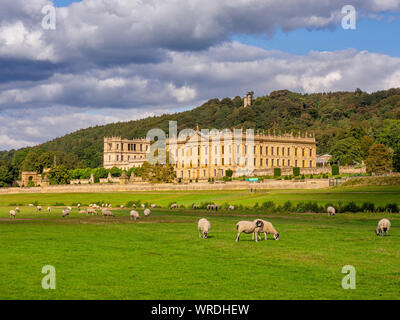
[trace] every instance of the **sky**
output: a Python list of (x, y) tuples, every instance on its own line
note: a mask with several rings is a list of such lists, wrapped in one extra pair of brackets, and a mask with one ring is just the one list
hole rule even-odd
[[(400, 43), (397, 39), (400, 31), (400, 0), (281, 0), (90, 0), (75, 1), (65, 0), (7, 0), (0, 3), (0, 124), (0, 150), (32, 146), (83, 128), (112, 122), (136, 119), (193, 108), (210, 99), (241, 96), (252, 89), (257, 97), (281, 88), (304, 93), (360, 89), (371, 92), (400, 86)], [(355, 7), (355, 29), (344, 29), (341, 24), (347, 13), (341, 13), (345, 4)], [(54, 6), (54, 19), (48, 19), (49, 10)]]

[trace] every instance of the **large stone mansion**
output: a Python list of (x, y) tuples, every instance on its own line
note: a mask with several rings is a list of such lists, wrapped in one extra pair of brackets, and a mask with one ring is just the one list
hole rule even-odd
[[(241, 176), (245, 168), (250, 168), (253, 176), (272, 174), (274, 168), (280, 168), (286, 171), (294, 167), (307, 168), (315, 168), (317, 159), (316, 150), (316, 141), (314, 135), (309, 133), (300, 135), (286, 134), (278, 135), (258, 130), (249, 142), (245, 133), (240, 133), (239, 140), (235, 133), (227, 136), (221, 134), (204, 136), (203, 132), (197, 128), (191, 138), (173, 139), (166, 137), (166, 151), (172, 158), (177, 178), (184, 180), (206, 180), (210, 178), (219, 178), (224, 176), (227, 170), (232, 170), (235, 176)], [(129, 140), (118, 137), (104, 137), (104, 167), (109, 169), (115, 166), (124, 170), (140, 166), (149, 159), (151, 140), (141, 139)]]

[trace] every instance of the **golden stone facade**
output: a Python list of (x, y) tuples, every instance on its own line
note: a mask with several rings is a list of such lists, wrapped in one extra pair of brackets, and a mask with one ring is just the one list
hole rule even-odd
[[(191, 130), (193, 134), (183, 136), (176, 139), (166, 138), (166, 149), (173, 162), (177, 178), (183, 180), (207, 180), (211, 178), (220, 178), (226, 175), (226, 170), (233, 170), (234, 176), (249, 175), (265, 175), (273, 173), (274, 168), (286, 169), (295, 167), (306, 168), (316, 168), (316, 138), (311, 134), (295, 135), (291, 134), (277, 135), (265, 134), (262, 130), (252, 135), (242, 133), (228, 132), (228, 134), (219, 132), (215, 134), (197, 130)], [(150, 149), (150, 141), (144, 139), (134, 140), (124, 140), (120, 138), (104, 138), (104, 168), (111, 168), (115, 166), (125, 170), (135, 166), (141, 166), (143, 162), (149, 159)], [(141, 150), (137, 148), (142, 145)]]

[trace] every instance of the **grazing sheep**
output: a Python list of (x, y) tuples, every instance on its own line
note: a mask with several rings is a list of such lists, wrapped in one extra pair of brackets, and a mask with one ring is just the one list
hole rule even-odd
[(48, 207), (47, 209), (48, 213), (51, 213), (51, 207)]
[(34, 207), (34, 204), (29, 204), (29, 207)]
[(16, 212), (14, 210), (10, 210), (9, 215), (10, 213), (10, 218), (14, 218), (14, 220), (16, 216)]
[(272, 224), (272, 223), (269, 222), (261, 219), (258, 219), (254, 221), (255, 223), (258, 221), (262, 221), (263, 225), (263, 227), (261, 228), (256, 228), (255, 233), (254, 231), (252, 239), (254, 239), (254, 236), (259, 237), (259, 240), (261, 240), (260, 232), (265, 234), (265, 240), (267, 240), (267, 234), (271, 234), (273, 235), (275, 240), (279, 240), (279, 234), (275, 229)]
[(102, 212), (102, 216), (105, 217), (110, 216), (114, 217), (114, 215), (111, 211), (107, 210), (103, 210)]
[(151, 213), (150, 208), (149, 210), (148, 208), (144, 210), (144, 214), (147, 218)]
[(134, 204), (133, 203), (132, 208), (136, 208), (136, 204)]
[(96, 215), (97, 217), (98, 213), (95, 209), (91, 208), (90, 207), (87, 211), (87, 214), (90, 215)]
[(207, 204), (207, 210), (218, 211), (218, 205), (213, 204), (209, 204), (208, 206)]
[(42, 207), (41, 206), (37, 206), (37, 211), (39, 211), (39, 213), (42, 209)]
[(199, 209), (199, 206), (196, 204), (194, 204), (193, 207), (193, 209)]
[[(252, 234), (255, 232), (256, 228), (263, 228), (263, 222), (260, 220), (256, 220), (255, 222), (245, 221), (241, 221), (236, 224), (236, 228), (238, 231), (236, 239), (236, 242), (238, 242), (240, 238), (241, 233)], [(258, 242), (257, 236), (256, 238), (255, 236), (255, 241)]]
[(380, 233), (383, 237), (385, 232), (387, 236), (391, 226), (391, 224), (389, 220), (385, 218), (381, 220), (380, 220), (378, 224), (378, 226), (376, 230), (376, 234), (378, 237)]
[(20, 213), (20, 208), (18, 207), (16, 207), (15, 211), (18, 213)]
[(156, 204), (151, 204), (151, 208), (153, 209), (156, 208)]
[(87, 214), (87, 210), (79, 210), (79, 214)]
[(120, 208), (123, 209), (124, 207), (124, 205), (121, 205)]
[(112, 208), (112, 205), (110, 204), (109, 203), (108, 208)]
[(101, 206), (101, 207), (105, 207), (105, 206), (104, 202)]
[(179, 206), (175, 203), (171, 205), (170, 208), (171, 209), (177, 209), (178, 207)]
[(141, 204), (141, 208), (144, 209), (145, 209), (145, 204)]
[(327, 209), (328, 216), (335, 216), (336, 212), (335, 208), (331, 206), (330, 205)]
[(137, 219), (140, 219), (140, 216), (138, 212), (134, 210), (133, 209), (130, 213), (130, 217), (131, 221), (133, 218), (136, 222)]
[(232, 211), (236, 209), (235, 208), (233, 205), (230, 205), (228, 209)]
[(68, 211), (72, 211), (72, 208), (69, 206), (67, 209)]
[(77, 206), (78, 210), (81, 206), (81, 204), (78, 203)]
[(199, 237), (201, 238), (202, 236), (205, 240), (206, 239), (211, 227), (211, 225), (209, 221), (207, 219), (203, 218), (199, 220), (198, 225)]
[(68, 210), (62, 210), (62, 218), (64, 218), (68, 216), (69, 216), (70, 211)]

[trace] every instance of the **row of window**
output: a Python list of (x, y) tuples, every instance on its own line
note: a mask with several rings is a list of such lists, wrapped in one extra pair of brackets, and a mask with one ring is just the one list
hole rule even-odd
[[(254, 146), (254, 154), (256, 154), (258, 149), (260, 155), (264, 155), (289, 156), (291, 155), (291, 147), (268, 147), (258, 146)], [(185, 156), (185, 150), (189, 150), (191, 156), (193, 155), (193, 151), (196, 148), (181, 148), (181, 153), (182, 157)], [(305, 157), (307, 148), (301, 148), (301, 156)], [(203, 150), (205, 155), (208, 155), (208, 146), (203, 148)], [(236, 147), (236, 153), (240, 155), (240, 147), (238, 144)], [(218, 153), (218, 146), (214, 146), (214, 154), (217, 155)], [(221, 145), (221, 154), (223, 155), (225, 151), (225, 146)], [(298, 148), (294, 148), (294, 156), (298, 156)], [(313, 149), (309, 149), (309, 156), (312, 157), (313, 155)], [(233, 153), (232, 152), (232, 147), (230, 144), (229, 149), (229, 154)], [(247, 146), (244, 146), (244, 153), (247, 154)], [(198, 147), (198, 153), (196, 154), (201, 154), (201, 149), (202, 148)], [(176, 156), (178, 156), (178, 149), (176, 149)]]
[[(285, 166), (289, 167), (293, 164), (290, 159), (259, 159), (258, 165), (262, 168), (265, 163), (265, 167), (281, 167), (279, 166), (285, 167)], [(300, 161), (296, 160), (294, 160), (294, 167), (297, 167), (300, 163), (302, 167), (306, 167), (306, 161), (304, 160)], [(185, 167), (185, 162), (181, 160), (181, 166), (179, 167)], [(232, 159), (230, 158), (227, 164), (228, 165), (232, 165)], [(225, 165), (225, 160), (226, 159), (222, 158), (221, 165)], [(205, 161), (204, 165), (208, 167), (208, 159), (205, 159)], [(188, 166), (193, 167), (193, 162), (191, 159)], [(309, 160), (309, 167), (313, 167), (313, 162)], [(214, 165), (218, 166), (218, 159), (215, 159), (215, 161)], [(257, 166), (257, 159), (254, 159), (254, 166)], [(240, 159), (238, 158), (236, 162), (236, 164), (240, 164)], [(245, 165), (248, 165), (248, 159), (245, 159)], [(200, 166), (200, 160), (198, 160), (197, 165)]]
[[(143, 152), (143, 150), (148, 151), (148, 145), (139, 144), (135, 144), (132, 143), (128, 144), (127, 145), (127, 151), (138, 151)], [(112, 144), (110, 143), (109, 142), (108, 147), (109, 151), (113, 150), (112, 149)], [(124, 151), (124, 145), (126, 144), (121, 143), (121, 151)], [(116, 150), (119, 150), (120, 145), (118, 142), (116, 145)], [(145, 149), (144, 147), (145, 145)]]
[[(118, 154), (116, 157), (116, 161), (119, 162), (123, 162), (124, 160), (124, 155), (119, 156)], [(135, 155), (134, 154), (133, 159), (142, 159), (145, 157), (141, 156), (137, 156)], [(126, 159), (127, 159), (128, 163), (130, 161), (131, 157), (129, 154)], [(110, 154), (107, 161), (109, 162), (113, 161), (110, 159), (112, 158)]]

